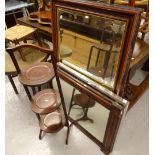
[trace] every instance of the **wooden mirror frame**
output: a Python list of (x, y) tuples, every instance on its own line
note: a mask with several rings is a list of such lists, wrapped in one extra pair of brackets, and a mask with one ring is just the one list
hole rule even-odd
[(68, 118), (71, 123), (72, 123), (79, 129), (95, 143), (100, 147), (101, 151), (105, 153), (107, 155), (113, 150), (114, 145), (117, 135), (121, 122), (122, 118), (124, 117), (126, 113), (128, 108), (129, 102), (125, 100), (113, 93), (113, 94), (106, 92), (99, 92), (87, 85), (85, 83), (74, 77), (70, 74), (63, 70), (59, 64), (58, 62), (58, 64), (57, 73), (59, 77), (74, 87), (82, 93), (83, 93), (90, 97), (94, 100), (99, 104), (105, 108), (109, 110), (109, 116), (107, 122), (105, 131), (102, 142), (95, 137), (96, 136), (92, 134), (83, 127), (77, 122), (75, 122), (69, 115)]
[(58, 1), (53, 0), (52, 3), (52, 25), (53, 43), (55, 54), (55, 58), (56, 62), (59, 62), (58, 51), (58, 35), (57, 30), (58, 32), (57, 25), (57, 7), (79, 10), (83, 10), (86, 12), (94, 14), (98, 13), (98, 15), (102, 15), (101, 16), (105, 14), (110, 16), (111, 15), (119, 18), (123, 18), (127, 22), (127, 26), (125, 34), (124, 43), (122, 46), (123, 47), (120, 58), (118, 64), (118, 68), (116, 72), (116, 77), (114, 82), (114, 86), (112, 91), (118, 95), (123, 96), (127, 77), (129, 68), (130, 61), (132, 56), (132, 54), (134, 47), (136, 38), (138, 33), (138, 29), (140, 24), (140, 19), (141, 9), (137, 8), (129, 8), (125, 6), (114, 5), (105, 3), (95, 2), (86, 1), (72, 0), (56, 0)]
[[(97, 2), (82, 1), (76, 0), (52, 0), (52, 36), (55, 60), (55, 64), (57, 63), (58, 69), (57, 67), (57, 72), (58, 76), (71, 85), (81, 92), (89, 96), (100, 104), (104, 107), (109, 110), (109, 115), (104, 136), (102, 142), (98, 140), (95, 136), (90, 133), (79, 124), (76, 122), (74, 125), (78, 127), (78, 128), (98, 145), (105, 154), (109, 154), (112, 151), (117, 134), (122, 119), (128, 107), (129, 102), (118, 96), (123, 96), (123, 93), (127, 76), (128, 75), (129, 65), (137, 35), (140, 22), (140, 17), (141, 9), (130, 8), (123, 6), (114, 5)], [(101, 92), (90, 84), (80, 79), (82, 75), (76, 76), (70, 72), (69, 72), (62, 67), (64, 65), (59, 61), (58, 54), (58, 39), (57, 16), (57, 7), (70, 8), (74, 9), (85, 10), (85, 12), (95, 12), (101, 14), (105, 14), (114, 15), (120, 17), (126, 17), (128, 21), (128, 25), (126, 35), (124, 46), (121, 58), (119, 64), (119, 70), (117, 73), (117, 81), (113, 92), (104, 87)], [(73, 120), (70, 116), (69, 119), (72, 123)]]

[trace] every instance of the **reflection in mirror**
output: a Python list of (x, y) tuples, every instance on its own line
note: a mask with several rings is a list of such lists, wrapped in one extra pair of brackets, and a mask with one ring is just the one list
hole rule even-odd
[(81, 93), (74, 89), (73, 88), (73, 92), (71, 100), (69, 107), (69, 110), (68, 115), (75, 121), (73, 121), (74, 123), (77, 122), (85, 129), (101, 142), (103, 141), (104, 136), (108, 119), (109, 115), (109, 110), (105, 108), (98, 103), (94, 100), (89, 97), (85, 94)]
[(69, 116), (76, 122), (92, 135), (101, 142), (103, 142), (103, 140), (107, 123), (110, 111), (101, 105), (97, 102), (87, 96), (87, 95), (80, 92), (67, 83), (63, 81), (60, 81), (64, 84), (62, 84), (62, 88), (63, 92), (67, 92), (69, 93), (64, 93), (64, 96), (67, 109)]
[(118, 61), (120, 53), (122, 47), (121, 47), (125, 31), (125, 26), (126, 26), (124, 21), (113, 19), (110, 15), (110, 18), (102, 16), (93, 15), (89, 15), (89, 14), (76, 11), (73, 11), (65, 9), (60, 9), (59, 7), (58, 12), (58, 26), (59, 30), (58, 34), (59, 38), (59, 57), (62, 62), (66, 65), (78, 71), (101, 84), (113, 88), (116, 72), (118, 65)]

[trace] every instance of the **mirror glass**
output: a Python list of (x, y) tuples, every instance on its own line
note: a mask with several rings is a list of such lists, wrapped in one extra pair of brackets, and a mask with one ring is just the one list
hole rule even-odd
[[(104, 136), (108, 119), (109, 115), (109, 110), (104, 107), (97, 102), (90, 98), (86, 95), (76, 90), (75, 95), (74, 95), (71, 109), (69, 115), (73, 120), (77, 122), (85, 129), (101, 142), (103, 141)], [(86, 101), (88, 100), (89, 102), (85, 102), (86, 105), (84, 106), (83, 102), (86, 100)]]
[(61, 81), (62, 83), (62, 88), (63, 92), (67, 92), (69, 93), (64, 93), (64, 96), (66, 105), (68, 112), (68, 114), (74, 122), (75, 121), (87, 131), (97, 139), (101, 142), (103, 142), (103, 140), (105, 132), (108, 119), (110, 111), (97, 102), (88, 97), (87, 95), (80, 92), (76, 89), (75, 89), (70, 85), (67, 83), (63, 81)]
[(122, 45), (124, 40), (126, 26), (126, 22), (122, 20), (115, 19), (115, 17), (106, 15), (104, 16), (92, 15), (80, 11), (58, 8), (57, 12), (58, 20), (58, 33), (59, 39), (58, 37), (59, 58), (61, 62), (75, 70), (81, 73), (97, 82), (102, 85), (113, 89), (117, 71), (118, 64), (122, 49)]

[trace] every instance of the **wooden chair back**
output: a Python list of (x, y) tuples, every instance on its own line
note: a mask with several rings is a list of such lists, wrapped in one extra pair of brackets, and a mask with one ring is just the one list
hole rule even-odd
[(27, 48), (31, 48), (47, 54), (51, 56), (51, 62), (54, 63), (54, 54), (53, 49), (49, 49), (42, 47), (32, 44), (21, 44), (23, 45), (19, 45), (15, 47), (8, 48), (7, 47), (6, 52), (8, 52), (12, 60), (18, 74), (21, 72), (21, 69), (19, 65), (16, 57), (15, 52), (19, 52), (24, 51), (23, 49)]

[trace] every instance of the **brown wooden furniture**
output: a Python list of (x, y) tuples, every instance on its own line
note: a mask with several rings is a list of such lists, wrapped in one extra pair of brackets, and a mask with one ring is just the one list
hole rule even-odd
[[(51, 27), (50, 27), (46, 25), (42, 25), (36, 22), (31, 21), (27, 18), (29, 17), (25, 17), (21, 18), (18, 18), (17, 20), (19, 24), (24, 24), (22, 25), (30, 26), (36, 28), (37, 28), (38, 32), (41, 36), (42, 37), (46, 39), (51, 42), (52, 40), (52, 32)], [(72, 55), (72, 49), (67, 46), (63, 45), (61, 47), (62, 54), (61, 52), (62, 56), (61, 54), (62, 57), (67, 57), (71, 55)]]
[[(125, 95), (126, 97), (130, 102), (129, 110), (132, 107), (145, 91), (148, 88), (149, 84), (149, 79), (147, 75), (146, 77), (139, 85), (135, 85), (130, 82), (130, 80), (134, 75), (135, 74), (137, 69), (141, 68), (142, 71), (143, 69), (143, 65), (144, 67), (146, 62), (147, 63), (149, 59), (149, 44), (144, 41), (145, 37), (145, 36), (149, 31), (149, 7), (148, 2), (150, 1), (145, 1), (146, 3), (146, 7), (145, 11), (147, 12), (143, 12), (141, 15), (141, 23), (138, 32), (139, 33), (142, 35), (138, 36), (136, 41), (135, 46), (132, 57), (129, 69), (128, 79), (127, 77), (126, 91)], [(145, 71), (149, 71), (148, 67), (148, 65), (146, 70), (145, 68)]]
[(52, 81), (55, 76), (55, 75), (52, 63), (48, 62), (37, 62), (33, 64), (27, 66), (22, 69), (21, 69), (15, 56), (14, 53), (18, 51), (19, 52), (23, 49), (32, 48), (30, 49), (35, 49), (42, 52), (47, 54), (49, 55), (51, 54), (52, 56), (52, 49), (48, 49), (31, 44), (23, 44), (18, 46), (17, 46), (13, 48), (7, 48), (6, 50), (9, 54), (15, 66), (18, 76), (19, 81), (22, 83), (27, 94), (29, 99), (32, 100), (31, 94), (30, 93), (28, 87), (31, 87), (33, 91), (34, 95), (36, 93), (35, 88), (36, 87), (38, 87), (39, 90), (41, 90), (41, 86), (44, 84), (49, 83), (50, 87), (53, 88), (52, 83)]
[(130, 83), (130, 80), (134, 75), (137, 69), (142, 67), (147, 60), (148, 60), (149, 56), (149, 45), (141, 39), (137, 38), (135, 46), (133, 53), (133, 54), (129, 68), (128, 81), (127, 79), (126, 90), (126, 97), (130, 102), (129, 110), (132, 107), (145, 91), (148, 88), (149, 84), (149, 79), (147, 75), (146, 77), (138, 86)]
[(33, 98), (31, 106), (32, 111), (38, 114), (47, 114), (52, 112), (56, 110), (60, 107), (61, 101), (60, 97), (59, 92), (56, 91), (51, 89), (45, 89), (41, 91), (34, 95)]
[[(47, 44), (39, 39), (38, 38), (37, 33), (37, 29), (35, 28), (30, 27), (22, 25), (16, 25), (6, 30), (5, 33), (6, 48), (9, 47), (13, 47), (27, 41), (33, 43), (31, 44), (39, 45), (43, 47), (49, 48), (48, 44)], [(16, 53), (16, 57), (20, 67), (22, 69), (26, 66), (37, 62), (44, 61), (48, 58), (47, 54), (37, 51), (34, 49), (29, 48), (22, 51), (22, 50), (18, 53), (17, 51)], [(5, 74), (8, 76), (9, 80), (11, 83), (16, 94), (18, 94), (18, 93), (17, 89), (13, 80), (13, 77), (17, 76), (17, 73), (12, 61), (8, 53), (5, 52)]]
[[(39, 120), (40, 131), (39, 138), (40, 139), (42, 139), (42, 132), (49, 133), (55, 133), (62, 129), (65, 125), (68, 127), (68, 131), (69, 130), (68, 121), (67, 115), (64, 114), (63, 109), (66, 107), (61, 108), (60, 106), (61, 104), (61, 100), (59, 92), (55, 90), (51, 89), (46, 89), (39, 92), (34, 95), (31, 103), (31, 107), (32, 111), (36, 113)], [(68, 136), (67, 134), (66, 141), (66, 145), (68, 142)]]
[[(125, 100), (119, 96), (123, 96), (126, 84), (129, 68), (130, 62), (136, 39), (140, 22), (140, 15), (141, 11), (140, 9), (130, 8), (123, 6), (110, 5), (105, 3), (84, 1), (68, 0), (58, 0), (56, 1), (52, 1), (52, 23), (53, 21), (52, 30), (52, 34), (53, 46), (55, 53), (55, 59), (58, 63), (58, 75), (64, 80), (82, 93), (86, 95), (92, 99), (103, 108), (107, 109), (109, 113), (105, 130), (105, 132), (102, 138), (98, 139), (95, 134), (91, 132), (83, 126), (78, 122), (74, 123), (78, 128), (95, 142), (101, 149), (105, 154), (109, 154), (112, 150), (123, 115), (127, 109), (129, 103)], [(79, 46), (79, 50), (83, 51), (82, 55), (79, 60), (83, 58), (84, 55), (88, 57), (84, 49), (87, 48), (87, 45), (78, 44), (80, 39), (76, 41), (76, 38), (87, 38), (91, 41), (90, 45), (100, 37), (92, 35), (101, 34), (92, 32), (99, 32), (103, 29), (99, 25), (97, 29), (94, 25), (98, 23), (104, 23), (108, 22), (112, 22), (112, 26), (114, 27), (116, 33), (118, 34), (120, 28), (121, 35), (119, 35), (120, 40), (120, 44), (118, 50), (117, 58), (114, 66), (115, 66), (113, 82), (112, 81), (111, 87), (107, 84), (109, 79), (105, 82), (103, 78), (99, 81), (97, 77), (89, 75), (89, 73), (84, 67), (82, 68), (75, 59), (71, 61), (70, 60), (76, 53), (78, 51), (71, 46), (75, 44)], [(75, 34), (75, 42), (71, 43), (69, 47), (73, 50), (72, 57), (65, 59), (61, 58), (60, 54), (60, 49), (61, 43), (65, 43), (70, 36), (68, 34), (65, 41), (63, 36), (62, 42), (60, 42), (61, 38), (61, 30), (69, 34)], [(66, 19), (66, 13), (74, 14), (76, 18), (73, 21), (70, 17)], [(90, 22), (84, 22), (85, 20), (81, 17), (90, 18)], [(76, 120), (70, 116), (69, 118), (72, 123)], [(105, 57), (101, 57), (101, 61)], [(79, 29), (79, 27), (82, 28), (84, 29)], [(93, 125), (95, 122), (90, 124)]]
[[(57, 75), (55, 63), (54, 58), (53, 50), (45, 48), (31, 44), (23, 44), (12, 48), (7, 48), (6, 50), (9, 54), (15, 66), (18, 76), (19, 81), (23, 84), (25, 90), (29, 98), (29, 99), (32, 103), (32, 110), (36, 113), (39, 120), (40, 130), (39, 138), (41, 139), (42, 137), (42, 131), (50, 133), (58, 132), (63, 126), (67, 126), (68, 130), (67, 131), (66, 145), (68, 143), (69, 127), (67, 114), (63, 96), (62, 92), (61, 87), (60, 81)], [(19, 51), (19, 53), (22, 49), (26, 49), (28, 48), (35, 49), (51, 56), (51, 59), (52, 63), (48, 62), (38, 62), (31, 65), (24, 67), (21, 71), (21, 69), (15, 56), (15, 52)], [(52, 84), (52, 80), (56, 75), (57, 86), (58, 84), (59, 93), (56, 93), (56, 91), (50, 89), (42, 90), (41, 92), (41, 86), (48, 83), (49, 84), (51, 88), (53, 88)], [(36, 94), (36, 92), (32, 92), (36, 95), (32, 97), (29, 91), (28, 87), (32, 87), (33, 88), (38, 87), (39, 92)], [(62, 107), (60, 110), (60, 103), (61, 102)], [(43, 114), (47, 114), (48, 115), (43, 115)]]
[[(115, 34), (113, 33), (115, 33), (113, 29), (112, 28), (108, 26), (107, 28), (106, 25), (103, 29), (100, 41), (100, 44), (95, 44), (91, 46), (88, 60), (87, 69), (90, 72), (97, 76), (104, 78), (106, 76), (108, 65), (114, 42), (115, 42), (114, 38)], [(97, 49), (97, 56), (95, 64), (95, 67), (91, 67), (90, 69), (90, 63), (93, 51), (95, 50), (93, 49)], [(101, 53), (101, 52), (105, 52), (104, 63), (101, 67), (96, 66), (98, 65), (99, 57)], [(110, 31), (112, 35), (112, 37), (110, 38), (105, 38), (106, 34), (106, 31)], [(111, 72), (110, 74), (112, 75), (113, 73)], [(112, 70), (113, 72), (113, 69)]]
[[(14, 43), (15, 45), (20, 44), (20, 41), (25, 41), (31, 37), (35, 34), (37, 29), (22, 25), (17, 24), (17, 25), (14, 26), (10, 28), (5, 30), (5, 41), (8, 42)], [(20, 52), (22, 59), (25, 60), (24, 56), (23, 56), (22, 52)]]
[(30, 13), (30, 15), (29, 20), (32, 21), (36, 21), (40, 24), (47, 25), (51, 25), (51, 12), (49, 11), (42, 11), (38, 12), (34, 12)]
[(88, 116), (88, 112), (89, 108), (94, 107), (95, 103), (95, 101), (87, 96), (87, 95), (81, 93), (79, 94), (75, 94), (75, 89), (74, 87), (72, 94), (71, 100), (68, 112), (68, 115), (70, 115), (71, 110), (73, 106), (77, 105), (81, 107), (83, 111), (84, 115), (83, 113), (83, 116), (74, 121), (71, 125), (76, 122), (81, 121), (85, 121), (89, 120), (92, 124), (93, 123), (93, 119), (89, 118)]
[(5, 30), (5, 37), (6, 41), (14, 42), (17, 41), (19, 42), (22, 41), (28, 37), (29, 37), (34, 33), (36, 32), (36, 29), (31, 27), (26, 26), (17, 24), (17, 25), (14, 26), (10, 28)]
[(29, 20), (28, 17), (21, 17), (23, 18), (18, 18), (17, 21), (18, 23), (24, 25), (29, 26), (35, 28), (37, 28), (39, 35), (40, 35), (50, 41), (52, 41), (52, 36), (51, 38), (52, 34), (52, 31), (50, 26), (46, 25), (39, 24), (38, 22), (32, 21)]
[(131, 60), (131, 62), (129, 68), (128, 76), (125, 90), (124, 97), (131, 102), (130, 103), (129, 109), (134, 106), (134, 105), (137, 101), (142, 95), (148, 87), (149, 85), (149, 80), (148, 75), (138, 86), (130, 83), (130, 80), (134, 75), (137, 69), (142, 68), (143, 71), (143, 66), (146, 68), (145, 71), (149, 71), (149, 66), (145, 67), (145, 64), (148, 63), (149, 59), (149, 45), (144, 40), (145, 36), (149, 31), (149, 0), (129, 0), (128, 2), (123, 0), (112, 0), (111, 3), (115, 3), (117, 4), (133, 6), (143, 8), (144, 10), (145, 11), (141, 13), (141, 22), (138, 32), (142, 35), (138, 36), (138, 37), (136, 41), (135, 46)]
[[(24, 51), (23, 52), (25, 59), (25, 60), (22, 59), (20, 54), (17, 51), (16, 54), (16, 58), (21, 69), (25, 68), (24, 67), (37, 62), (46, 61), (48, 57), (48, 55), (39, 51), (29, 48)], [(5, 53), (5, 74), (7, 75), (10, 82), (16, 94), (18, 94), (18, 91), (14, 82), (13, 77), (16, 77), (18, 75), (15, 67), (10, 56), (6, 51)], [(49, 47), (46, 43), (42, 42), (42, 47), (49, 48)], [(34, 41), (32, 42), (31, 40), (31, 44), (32, 43), (36, 45), (39, 45), (38, 42)]]
[(50, 10), (51, 6), (51, 2), (44, 0), (41, 1), (42, 4), (40, 6), (38, 11), (36, 12), (34, 12), (30, 13), (30, 15), (29, 20), (34, 21), (36, 21), (40, 24), (51, 25), (51, 12)]

